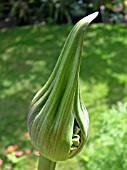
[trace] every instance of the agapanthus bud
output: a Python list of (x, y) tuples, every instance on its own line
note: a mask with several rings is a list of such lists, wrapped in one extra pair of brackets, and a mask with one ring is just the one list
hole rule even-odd
[(82, 49), (83, 43), (84, 32), (88, 25), (98, 14), (97, 12), (84, 18), (77, 23), (72, 30), (69, 35), (66, 41), (59, 58), (53, 71), (51, 75), (45, 85), (39, 91), (32, 100), (28, 117), (28, 127), (31, 139), (33, 144), (37, 150), (39, 150), (40, 154), (49, 159), (53, 161), (60, 161), (68, 159), (75, 156), (83, 147), (86, 141), (88, 134), (89, 120), (87, 111), (81, 100), (80, 96), (79, 83), (79, 75), (81, 56)]

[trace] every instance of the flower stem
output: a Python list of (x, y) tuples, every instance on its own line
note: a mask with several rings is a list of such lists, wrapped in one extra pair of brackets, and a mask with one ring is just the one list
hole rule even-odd
[(39, 161), (38, 170), (55, 170), (56, 164), (56, 162), (54, 162), (46, 158), (41, 155), (40, 154)]

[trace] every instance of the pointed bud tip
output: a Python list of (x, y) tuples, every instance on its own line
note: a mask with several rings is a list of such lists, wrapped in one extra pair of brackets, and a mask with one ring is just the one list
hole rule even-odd
[(95, 12), (83, 18), (83, 20), (87, 23), (89, 23), (93, 20), (98, 16), (99, 12)]

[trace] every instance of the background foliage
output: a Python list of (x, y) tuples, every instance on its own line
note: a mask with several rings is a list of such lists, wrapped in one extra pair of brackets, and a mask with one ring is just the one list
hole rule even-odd
[(69, 23), (69, 24), (77, 22), (78, 20), (84, 16), (97, 10), (100, 11), (100, 16), (94, 21), (97, 22), (127, 22), (127, 1), (125, 0), (102, 0), (104, 1), (98, 0), (46, 0), (5, 0), (7, 1), (1, 0), (0, 3), (0, 23), (1, 21), (0, 27), (9, 26), (22, 25), (26, 25), (44, 22), (52, 24), (55, 23), (61, 24), (62, 23)]

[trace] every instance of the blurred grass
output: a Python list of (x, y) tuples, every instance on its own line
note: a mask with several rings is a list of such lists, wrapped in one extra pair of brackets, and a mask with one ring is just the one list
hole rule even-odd
[[(67, 25), (55, 26), (34, 26), (0, 30), (0, 72), (1, 76), (0, 81), (0, 118), (1, 122), (0, 127), (0, 147), (4, 148), (9, 145), (17, 143), (22, 148), (27, 147), (32, 144), (28, 141), (27, 143), (24, 139), (23, 136), (27, 128), (26, 122), (29, 105), (31, 100), (34, 95), (47, 80), (56, 62), (66, 38), (72, 27)], [(89, 145), (90, 140), (94, 137), (102, 126), (101, 120), (104, 113), (109, 111), (112, 105), (116, 104), (118, 101), (127, 102), (127, 69), (126, 65), (127, 61), (127, 38), (126, 25), (114, 25), (92, 24), (87, 31), (87, 34), (85, 38), (80, 74), (81, 94), (83, 100), (90, 114), (90, 138), (84, 150), (90, 150)], [(62, 170), (66, 169), (71, 170), (81, 170), (85, 168), (80, 161), (80, 155), (75, 158), (64, 163), (59, 163), (58, 168)], [(24, 169), (29, 170), (35, 166), (36, 158), (33, 158), (32, 161), (28, 159), (18, 165), (20, 170)], [(86, 155), (86, 161), (88, 158)], [(94, 142), (92, 141), (95, 148)]]

